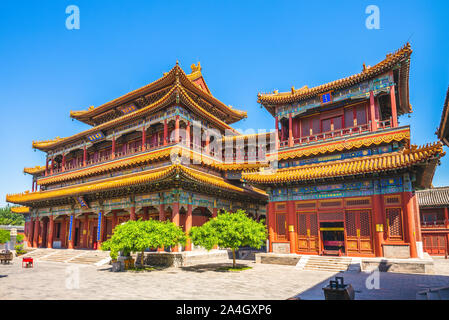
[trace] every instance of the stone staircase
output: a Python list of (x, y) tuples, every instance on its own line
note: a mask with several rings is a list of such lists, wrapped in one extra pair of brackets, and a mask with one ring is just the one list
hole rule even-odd
[(44, 261), (57, 262), (68, 263), (89, 264), (98, 266), (109, 262), (109, 252), (106, 251), (90, 250), (62, 249), (36, 249), (24, 255), (19, 257), (31, 257), (37, 261)]
[(334, 272), (347, 271), (351, 263), (352, 259), (348, 257), (340, 257), (318, 256), (309, 256), (303, 268), (303, 270), (329, 271)]
[(442, 287), (440, 288), (436, 288), (428, 289), (421, 291), (416, 294), (416, 299), (419, 300), (449, 300), (449, 287)]

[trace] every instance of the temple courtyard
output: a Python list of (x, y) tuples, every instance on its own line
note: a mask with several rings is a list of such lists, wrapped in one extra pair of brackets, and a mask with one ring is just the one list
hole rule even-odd
[[(11, 299), (25, 300), (34, 299), (161, 299), (173, 300), (194, 299), (247, 299), (287, 299), (295, 296), (305, 300), (314, 299), (324, 299), (322, 288), (336, 276), (343, 276), (345, 283), (351, 283), (355, 290), (356, 299), (416, 299), (416, 292), (429, 288), (449, 286), (449, 261), (442, 258), (435, 258), (435, 274), (431, 275), (381, 272), (377, 280), (372, 273), (356, 272), (336, 272), (300, 270), (294, 266), (266, 264), (257, 264), (253, 261), (239, 259), (237, 263), (247, 265), (253, 268), (238, 272), (223, 271), (222, 266), (231, 265), (232, 260), (216, 261), (218, 263), (188, 267), (159, 269), (143, 272), (112, 272), (109, 264), (98, 265), (91, 252), (87, 251), (67, 262), (45, 261), (45, 259), (37, 259), (34, 268), (22, 268), (20, 259), (16, 257), (10, 265), (0, 265), (0, 300)], [(367, 287), (376, 287), (378, 283), (378, 288), (371, 289)], [(369, 286), (365, 285), (368, 277)]]

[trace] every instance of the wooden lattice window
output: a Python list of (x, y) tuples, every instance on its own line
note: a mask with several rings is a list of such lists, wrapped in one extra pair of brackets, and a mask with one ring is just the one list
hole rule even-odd
[(386, 216), (388, 231), (388, 235), (389, 239), (396, 240), (402, 240), (403, 238), (402, 217), (400, 208), (389, 208), (387, 209), (386, 210)]
[(371, 234), (371, 229), (370, 212), (366, 211), (361, 211), (360, 214), (360, 234), (363, 238), (363, 236), (369, 237)]
[(277, 203), (275, 206), (275, 210), (278, 211), (286, 211), (286, 203)]
[(386, 205), (397, 205), (401, 203), (400, 196), (385, 196), (384, 199)]
[(357, 199), (349, 199), (345, 201), (345, 206), (348, 207), (364, 207), (371, 206), (371, 203), (370, 198), (359, 198)]
[(340, 200), (334, 200), (330, 201), (321, 201), (319, 202), (319, 206), (322, 208), (328, 208), (341, 207), (342, 205), (342, 201)]
[(318, 228), (317, 217), (316, 213), (302, 213), (297, 215), (298, 217), (298, 234), (301, 236), (317, 236), (318, 234)]
[(356, 216), (353, 212), (347, 212), (345, 216), (346, 230), (347, 237), (348, 236), (357, 236)]
[(316, 207), (316, 203), (314, 202), (301, 202), (296, 204), (296, 210), (300, 211), (301, 210), (306, 210), (315, 209)]
[(286, 238), (287, 232), (287, 228), (286, 215), (284, 214), (276, 214), (276, 231), (278, 240), (285, 240)]
[(306, 236), (307, 234), (307, 215), (305, 214), (299, 214), (298, 217), (298, 234), (302, 236)]
[(342, 213), (320, 213), (319, 216), (320, 221), (343, 221), (344, 219), (344, 214)]

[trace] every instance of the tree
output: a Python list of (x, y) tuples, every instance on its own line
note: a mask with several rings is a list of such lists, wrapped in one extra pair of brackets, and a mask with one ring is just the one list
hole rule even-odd
[(235, 250), (242, 246), (248, 246), (259, 249), (264, 243), (267, 237), (267, 233), (266, 228), (263, 222), (258, 222), (248, 217), (244, 210), (238, 210), (234, 213), (225, 212), (210, 220), (201, 226), (199, 227), (192, 227), (189, 235), (195, 245), (199, 245), (204, 247), (208, 250), (212, 249), (214, 245), (224, 248), (228, 248), (232, 250), (233, 258), (233, 268), (236, 268), (235, 255)]
[(20, 226), (24, 225), (25, 221), (24, 217), (22, 214), (16, 213), (11, 212), (10, 207), (8, 206), (4, 206), (6, 207), (0, 208), (0, 225), (15, 225)]
[(169, 221), (160, 221), (151, 219), (146, 221), (139, 220), (137, 221), (130, 220), (125, 223), (115, 227), (112, 237), (108, 240), (102, 243), (102, 250), (111, 250), (111, 258), (116, 259), (120, 250), (125, 256), (135, 252), (141, 252), (141, 265), (143, 268), (144, 260), (144, 251), (148, 248), (159, 248), (178, 245), (179, 244), (185, 244), (186, 240), (186, 236), (180, 227)]
[(0, 243), (3, 244), (9, 241), (10, 241), (10, 231), (8, 230), (0, 229)]

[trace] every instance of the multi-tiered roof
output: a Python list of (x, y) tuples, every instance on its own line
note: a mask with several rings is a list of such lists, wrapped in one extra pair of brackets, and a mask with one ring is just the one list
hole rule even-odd
[(352, 75), (348, 77), (310, 88), (306, 85), (299, 89), (291, 88), (291, 91), (286, 92), (258, 93), (258, 102), (264, 106), (274, 117), (275, 115), (275, 107), (277, 106), (305, 100), (313, 98), (327, 92), (345, 89), (373, 78), (379, 75), (387, 73), (392, 70), (394, 71), (394, 76), (397, 80), (399, 84), (399, 95), (398, 114), (408, 113), (412, 112), (412, 108), (409, 102), (409, 78), (410, 58), (412, 51), (410, 44), (408, 42), (404, 47), (391, 54), (387, 54), (385, 59), (371, 67), (364, 65), (362, 72)]

